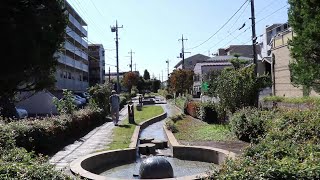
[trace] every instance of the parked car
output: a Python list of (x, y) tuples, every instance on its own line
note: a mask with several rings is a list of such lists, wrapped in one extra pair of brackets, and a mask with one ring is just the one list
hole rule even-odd
[(75, 98), (81, 102), (81, 103), (86, 104), (87, 102), (86, 98), (81, 97), (78, 95), (74, 95)]
[(28, 113), (27, 110), (20, 108), (15, 107), (17, 116), (18, 119), (27, 118), (28, 117)]
[(88, 103), (90, 97), (89, 93), (85, 92), (80, 92), (82, 93), (75, 93), (75, 95), (77, 95), (81, 97), (86, 99)]

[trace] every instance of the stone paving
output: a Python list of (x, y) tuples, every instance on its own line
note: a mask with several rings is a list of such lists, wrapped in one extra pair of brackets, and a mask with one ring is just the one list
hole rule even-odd
[[(49, 162), (54, 165), (55, 165), (57, 170), (65, 170), (69, 169), (69, 164), (74, 160), (80, 157), (103, 149), (106, 148), (109, 143), (111, 143), (112, 139), (112, 131), (115, 126), (112, 122), (107, 122), (101, 126), (96, 128), (80, 139), (62, 149), (61, 151), (57, 152), (54, 156), (50, 158)], [(120, 121), (124, 120), (127, 116), (127, 108), (125, 108), (119, 113), (119, 117)]]

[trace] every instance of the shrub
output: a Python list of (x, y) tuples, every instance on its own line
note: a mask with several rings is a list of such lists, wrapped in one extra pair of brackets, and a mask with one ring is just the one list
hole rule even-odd
[(11, 132), (13, 132), (15, 142), (17, 146), (26, 148), (29, 151), (33, 150), (38, 153), (47, 154), (59, 149), (68, 143), (69, 139), (82, 137), (81, 136), (93, 127), (101, 124), (105, 122), (104, 116), (102, 112), (87, 108), (75, 111), (73, 115), (63, 115), (50, 117), (46, 117), (41, 119), (35, 118), (30, 118), (25, 120), (12, 122), (5, 125), (1, 128), (0, 133), (0, 144), (3, 139), (7, 139)]
[(178, 131), (176, 124), (171, 120), (167, 120), (165, 124), (167, 129), (171, 131), (173, 133), (177, 133)]
[(191, 101), (187, 103), (186, 110), (187, 114), (195, 118), (200, 118), (200, 104), (199, 102)]
[(34, 153), (27, 152), (24, 148), (13, 148), (1, 153), (0, 160), (0, 179), (6, 180), (17, 179), (41, 179), (64, 180), (73, 179), (65, 175), (60, 171), (56, 171), (53, 166), (47, 163), (47, 160), (41, 157), (37, 157)]
[(172, 94), (168, 94), (164, 97), (167, 99), (173, 99), (173, 95)]
[(214, 103), (201, 103), (200, 106), (200, 110), (199, 115), (200, 113), (200, 119), (203, 121), (210, 123), (218, 123), (219, 121), (218, 116), (218, 112), (217, 114), (216, 108)]
[(244, 108), (234, 113), (230, 119), (230, 124), (232, 132), (237, 136), (237, 138), (243, 141), (250, 142), (256, 139), (260, 136), (264, 135), (266, 131), (266, 123), (272, 119), (273, 117), (273, 113), (271, 112), (265, 111), (261, 111), (255, 108)]
[(89, 88), (90, 97), (92, 98), (93, 102), (97, 104), (98, 106), (98, 107), (102, 109), (104, 114), (106, 115), (110, 113), (110, 109), (109, 98), (111, 94), (112, 89), (112, 85), (106, 83), (104, 84), (98, 84), (94, 86)]
[(241, 157), (235, 160), (228, 160), (215, 175), (215, 179), (296, 179), (320, 179), (320, 168), (319, 164), (320, 160), (320, 134), (319, 130), (320, 124), (319, 115), (320, 115), (319, 111), (312, 111), (286, 110), (276, 114), (274, 120), (269, 122), (270, 128), (268, 128), (265, 137), (257, 144), (248, 148)]
[(65, 89), (64, 88), (63, 93), (64, 98), (60, 100), (55, 97), (53, 98), (53, 102), (55, 105), (57, 109), (60, 114), (71, 114), (75, 111), (76, 107), (76, 106), (73, 101), (73, 95), (71, 91)]
[(184, 120), (182, 119), (186, 116), (182, 114), (178, 115), (176, 115), (169, 118), (175, 123), (180, 120)]
[(120, 109), (124, 108), (124, 107), (127, 103), (128, 100), (125, 96), (121, 95), (120, 98)]

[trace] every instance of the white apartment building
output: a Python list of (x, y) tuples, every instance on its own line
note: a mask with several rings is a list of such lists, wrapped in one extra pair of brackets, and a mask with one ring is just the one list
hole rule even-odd
[(105, 52), (104, 48), (102, 44), (90, 44), (88, 54), (89, 52), (89, 84), (90, 86), (94, 86), (96, 84), (101, 84), (105, 82)]
[(84, 91), (89, 87), (89, 74), (88, 47), (87, 36), (86, 23), (69, 3), (65, 0), (65, 6), (67, 10), (69, 22), (66, 29), (65, 42), (63, 50), (56, 54), (59, 56), (58, 60), (58, 64), (55, 76), (57, 81), (55, 86), (57, 90), (66, 89), (79, 92)]

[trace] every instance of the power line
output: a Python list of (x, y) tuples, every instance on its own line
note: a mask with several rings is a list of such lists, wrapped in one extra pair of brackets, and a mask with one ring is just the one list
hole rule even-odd
[[(288, 6), (288, 4), (280, 8), (268, 15), (256, 22), (255, 24), (257, 24), (264, 20), (265, 19), (273, 15), (284, 8)], [(245, 29), (242, 33), (239, 34), (233, 39), (224, 45), (223, 47), (227, 45), (237, 38), (243, 34), (253, 26), (251, 24), (249, 27)], [(232, 35), (228, 35), (228, 36), (220, 41), (210, 48), (208, 49), (210, 50), (215, 47), (223, 41), (231, 36)], [(237, 31), (236, 29), (234, 32)], [(207, 51), (206, 49), (205, 53)]]
[(186, 50), (191, 50), (199, 47), (207, 42), (222, 30), (233, 18), (242, 8), (248, 1), (249, 0), (246, 0), (240, 7), (227, 21), (228, 22), (226, 22), (222, 25), (223, 26), (219, 28), (218, 31), (217, 31), (206, 40), (198, 45), (188, 49)]

